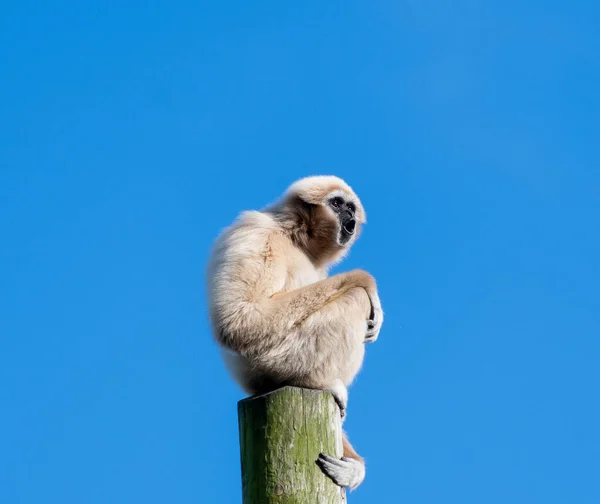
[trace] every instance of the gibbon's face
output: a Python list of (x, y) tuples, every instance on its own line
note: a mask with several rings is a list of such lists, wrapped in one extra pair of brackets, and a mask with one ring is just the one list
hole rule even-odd
[(337, 243), (341, 246), (349, 245), (357, 230), (356, 208), (356, 204), (340, 192), (336, 192), (329, 196), (325, 203), (330, 210), (334, 213), (338, 223), (338, 228)]
[(302, 225), (296, 229), (304, 231), (296, 235), (305, 248), (312, 256), (325, 261), (334, 261), (340, 259), (358, 237), (362, 225), (366, 220), (366, 214), (358, 197), (347, 183), (338, 177), (332, 176), (311, 176), (297, 181), (289, 187), (286, 193), (286, 200), (292, 209), (294, 214), (300, 217)]

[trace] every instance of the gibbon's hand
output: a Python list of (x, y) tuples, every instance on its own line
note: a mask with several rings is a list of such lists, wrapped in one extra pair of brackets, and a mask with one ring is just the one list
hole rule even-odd
[(364, 342), (367, 343), (371, 343), (377, 340), (383, 321), (383, 312), (378, 294), (376, 291), (368, 293), (371, 301), (371, 313), (369, 318), (367, 321), (367, 330)]

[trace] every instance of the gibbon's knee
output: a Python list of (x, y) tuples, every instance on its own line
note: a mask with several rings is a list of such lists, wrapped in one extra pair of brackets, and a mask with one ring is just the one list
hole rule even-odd
[(374, 278), (371, 274), (364, 270), (358, 269), (354, 269), (347, 274), (351, 283), (359, 287), (362, 287), (368, 290), (377, 290), (376, 282)]
[(315, 335), (320, 334), (329, 334), (331, 345), (338, 346), (343, 339), (347, 342), (353, 339), (356, 333), (363, 337), (367, 328), (367, 322), (371, 309), (370, 298), (363, 287), (353, 287), (337, 295), (324, 306), (305, 320), (299, 327), (300, 331), (305, 334)]

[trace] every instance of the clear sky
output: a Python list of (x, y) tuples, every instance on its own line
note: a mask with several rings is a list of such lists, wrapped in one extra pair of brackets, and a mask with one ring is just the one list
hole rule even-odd
[(366, 206), (369, 222), (350, 256), (335, 271), (364, 267), (377, 277), (386, 318), (379, 340), (369, 347), (364, 367), (351, 391), (346, 427), (356, 447), (367, 459), (367, 479), (350, 497), (350, 503), (583, 504), (600, 502), (600, 58), (600, 8), (596, 1), (506, 1), (220, 2), (31, 2), (2, 2), (0, 29), (0, 502), (8, 504), (240, 503), (240, 484), (236, 403), (243, 396), (225, 372), (208, 330), (204, 292), (204, 269), (212, 239), (242, 210), (271, 203), (294, 179), (311, 174), (338, 174), (353, 186)]

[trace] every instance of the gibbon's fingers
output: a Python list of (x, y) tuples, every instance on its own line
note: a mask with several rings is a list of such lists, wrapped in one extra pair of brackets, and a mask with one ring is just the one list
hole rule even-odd
[(367, 320), (367, 329), (364, 341), (366, 343), (371, 343), (377, 340), (378, 338), (381, 327), (381, 322), (378, 323), (373, 320)]
[(378, 332), (375, 331), (375, 329), (374, 325), (372, 321), (368, 321), (368, 327), (364, 341), (364, 343), (370, 343), (375, 342), (378, 338)]
[(371, 301), (371, 314), (367, 323), (367, 330), (364, 342), (369, 343), (376, 341), (378, 337), (383, 321), (383, 312), (377, 291), (368, 294)]
[(322, 472), (332, 480), (336, 485), (349, 488), (353, 490), (364, 480), (365, 474), (365, 465), (358, 460), (347, 457), (343, 457), (339, 459), (323, 453), (321, 453), (316, 461)]

